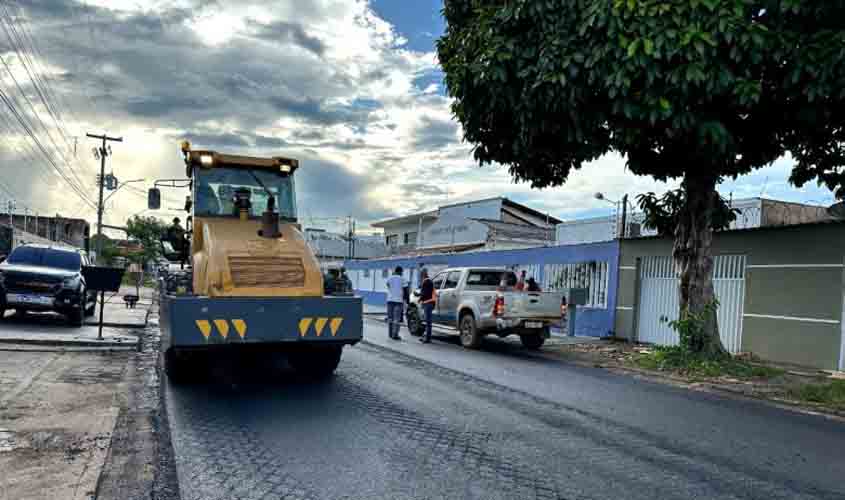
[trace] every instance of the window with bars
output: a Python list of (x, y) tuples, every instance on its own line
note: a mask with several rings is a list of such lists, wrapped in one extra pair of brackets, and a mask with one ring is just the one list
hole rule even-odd
[(549, 291), (561, 291), (568, 288), (584, 288), (588, 290), (588, 297), (586, 307), (607, 309), (609, 272), (608, 262), (590, 261), (577, 263), (561, 264), (547, 264), (544, 268), (543, 289)]

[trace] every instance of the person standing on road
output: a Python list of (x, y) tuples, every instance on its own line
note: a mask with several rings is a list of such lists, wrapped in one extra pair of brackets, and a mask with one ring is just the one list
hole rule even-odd
[(421, 270), (421, 276), (420, 302), (423, 308), (425, 325), (425, 332), (424, 337), (419, 340), (423, 343), (431, 343), (432, 325), (432, 315), (434, 307), (436, 303), (436, 292), (432, 281), (429, 277), (426, 269)]
[(402, 277), (403, 267), (397, 266), (394, 271), (394, 273), (387, 281), (386, 285), (388, 297), (387, 298), (387, 306), (389, 333), (389, 337), (394, 340), (401, 340), (399, 333), (403, 319), (403, 308), (405, 293), (405, 287), (407, 286)]

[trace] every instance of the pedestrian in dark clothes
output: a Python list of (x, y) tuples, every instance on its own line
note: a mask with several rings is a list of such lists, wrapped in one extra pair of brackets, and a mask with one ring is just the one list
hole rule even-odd
[(430, 343), (432, 331), (432, 315), (434, 307), (436, 303), (436, 292), (432, 281), (428, 276), (427, 270), (423, 269), (421, 272), (421, 279), (422, 281), (420, 293), (420, 302), (423, 308), (425, 325), (425, 335), (419, 340), (423, 343)]

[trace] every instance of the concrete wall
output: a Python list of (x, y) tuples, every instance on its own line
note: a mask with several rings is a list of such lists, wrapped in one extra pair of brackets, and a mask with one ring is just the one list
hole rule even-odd
[[(618, 242), (609, 242), (584, 245), (560, 246), (515, 250), (487, 251), (453, 254), (440, 254), (410, 258), (370, 260), (366, 261), (349, 261), (345, 264), (350, 273), (358, 295), (362, 296), (367, 304), (376, 305), (384, 305), (386, 298), (383, 284), (386, 279), (383, 275), (383, 270), (390, 270), (399, 265), (406, 269), (406, 277), (415, 278), (415, 271), (424, 266), (434, 273), (444, 267), (479, 266), (502, 267), (530, 267), (536, 270), (535, 277), (538, 282), (543, 282), (543, 267), (547, 264), (559, 264), (593, 262), (599, 261), (608, 263), (607, 290), (612, 291), (617, 290), (617, 278), (616, 265), (618, 258)], [(607, 307), (587, 307), (579, 308), (576, 323), (576, 334), (590, 336), (608, 336), (613, 334), (614, 311), (616, 306), (615, 293), (608, 292)], [(363, 270), (369, 270), (370, 277), (363, 277)]]
[(440, 216), (441, 217), (423, 233), (422, 239), (423, 243), (421, 248), (453, 246), (457, 245), (486, 242), (489, 230), (487, 226), (479, 222), (464, 217), (458, 214), (450, 214)]
[(501, 220), (502, 200), (497, 198), (495, 199), (483, 200), (440, 207), (439, 214), (442, 217), (479, 218)]
[(561, 223), (556, 226), (556, 241), (558, 245), (568, 245), (588, 243), (612, 241), (615, 237), (615, 224), (613, 216), (607, 216), (569, 221)]
[[(741, 351), (753, 353), (767, 359), (828, 369), (842, 369), (843, 331), (842, 325), (845, 246), (845, 222), (721, 232), (714, 235), (713, 254), (745, 254), (747, 259)], [(635, 318), (638, 286), (637, 273), (638, 259), (645, 256), (671, 255), (672, 242), (668, 239), (647, 238), (621, 241), (615, 329), (618, 336), (633, 339), (635, 335)]]

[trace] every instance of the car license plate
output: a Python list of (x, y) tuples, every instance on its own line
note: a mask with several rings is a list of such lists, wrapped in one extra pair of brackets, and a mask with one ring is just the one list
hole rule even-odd
[(528, 321), (524, 323), (525, 328), (534, 329), (538, 329), (543, 328), (543, 323), (541, 322), (534, 322)]
[(47, 296), (30, 295), (20, 294), (7, 294), (6, 299), (7, 303), (12, 304), (24, 304), (45, 305), (52, 306), (54, 298)]

